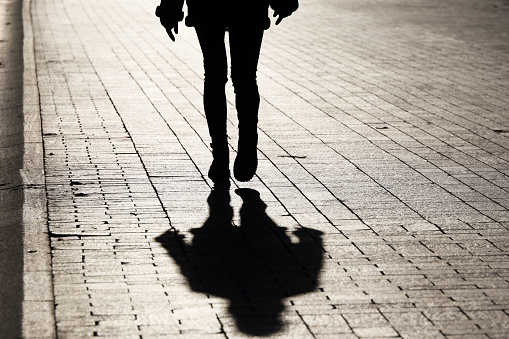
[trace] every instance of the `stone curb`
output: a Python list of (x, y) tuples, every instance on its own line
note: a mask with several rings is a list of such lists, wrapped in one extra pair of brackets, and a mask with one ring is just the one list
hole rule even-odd
[(22, 14), (24, 35), (23, 48), (24, 67), (23, 82), (24, 138), (24, 151), (23, 168), (20, 173), (23, 179), (24, 195), (23, 209), (24, 245), (24, 285), (23, 318), (22, 326), (24, 338), (56, 338), (51, 260), (51, 252), (47, 226), (47, 213), (45, 179), (43, 157), (43, 145), (40, 116), (39, 95), (36, 73), (36, 66), (34, 48), (34, 37), (31, 13), (32, 0), (23, 0)]

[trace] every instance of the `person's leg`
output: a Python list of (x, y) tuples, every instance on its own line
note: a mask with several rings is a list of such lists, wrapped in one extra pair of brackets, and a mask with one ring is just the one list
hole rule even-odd
[(227, 107), (225, 91), (225, 85), (227, 81), (227, 59), (224, 39), (225, 31), (223, 27), (196, 27), (196, 31), (203, 55), (205, 75), (204, 88), (204, 110), (212, 143), (211, 143), (213, 158), (208, 174), (209, 178), (216, 184), (229, 181), (229, 153), (226, 124), (227, 118)]
[(235, 160), (234, 167), (234, 174), (236, 179), (240, 181), (248, 181), (254, 176), (257, 166), (257, 143), (258, 139), (257, 132), (258, 112), (260, 101), (256, 77), (258, 63), (263, 36), (263, 29), (257, 29), (238, 27), (231, 27), (229, 32), (230, 42), (231, 66), (231, 75), (236, 97), (235, 101), (239, 123), (239, 133), (238, 154)]

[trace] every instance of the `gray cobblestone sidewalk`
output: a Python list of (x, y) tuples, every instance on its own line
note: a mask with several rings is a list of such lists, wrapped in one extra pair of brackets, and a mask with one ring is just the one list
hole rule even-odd
[[(504, 338), (509, 336), (509, 212), (509, 38), (509, 4), (505, 1), (302, 0), (299, 12), (266, 32), (259, 69), (261, 95), (259, 169), (252, 183), (235, 183), (228, 192), (213, 190), (206, 175), (211, 159), (207, 129), (202, 109), (202, 59), (193, 29), (182, 27), (175, 44), (171, 42), (153, 14), (157, 1), (25, 0), (25, 8), (33, 24), (35, 59), (44, 148), (44, 162), (56, 323), (39, 321), (25, 308), (31, 327), (25, 329), (25, 337), (57, 337), (150, 338), (162, 337), (237, 338), (257, 336), (298, 338), (468, 338)], [(235, 152), (237, 134), (232, 88), (228, 87), (230, 145)]]

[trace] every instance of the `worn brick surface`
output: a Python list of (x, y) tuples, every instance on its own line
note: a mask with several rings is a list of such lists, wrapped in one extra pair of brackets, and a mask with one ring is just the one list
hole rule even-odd
[[(208, 134), (202, 107), (202, 57), (193, 30), (182, 27), (176, 43), (171, 42), (153, 14), (157, 1), (40, 0), (31, 2), (42, 121), (57, 330), (60, 338), (95, 337), (149, 338), (156, 337), (213, 338), (256, 336), (318, 338), (428, 338), (451, 337), (501, 338), (509, 336), (509, 232), (509, 114), (509, 3), (501, 0), (473, 1), (356, 1), (316, 0), (302, 1), (298, 13), (266, 32), (259, 69), (259, 82), (262, 93), (258, 175), (251, 183), (233, 183), (229, 192), (213, 191), (206, 175), (211, 159)], [(232, 89), (228, 84), (230, 145), (235, 152), (237, 135)], [(239, 186), (260, 192), (243, 202)]]

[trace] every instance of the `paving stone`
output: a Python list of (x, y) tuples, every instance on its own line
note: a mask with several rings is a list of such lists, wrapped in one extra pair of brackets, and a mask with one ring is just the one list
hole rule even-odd
[(377, 338), (394, 337), (398, 337), (399, 335), (393, 328), (389, 327), (369, 327), (367, 328), (355, 328), (353, 329), (355, 334), (361, 338)]

